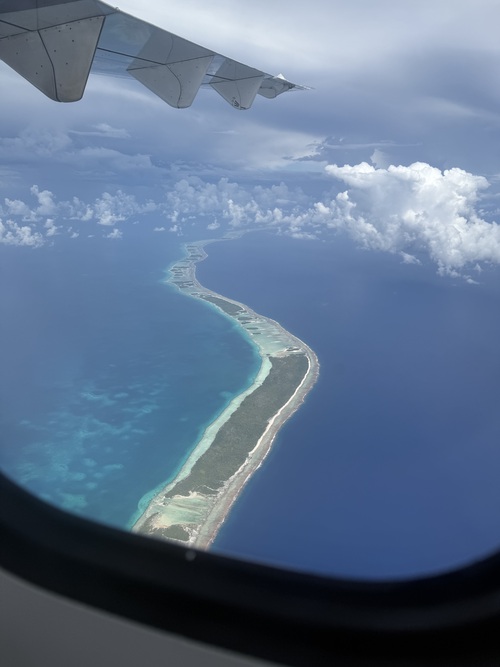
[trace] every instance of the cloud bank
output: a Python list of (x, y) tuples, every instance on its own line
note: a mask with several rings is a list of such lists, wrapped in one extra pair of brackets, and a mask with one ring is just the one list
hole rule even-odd
[(265, 227), (300, 238), (327, 238), (336, 232), (345, 232), (363, 248), (399, 254), (405, 263), (419, 263), (418, 254), (427, 255), (437, 266), (441, 274), (459, 275), (466, 268), (481, 262), (500, 263), (500, 225), (482, 219), (478, 211), (479, 199), (489, 185), (487, 179), (458, 168), (441, 170), (423, 162), (380, 168), (363, 162), (355, 165), (328, 165), (325, 169), (328, 174), (348, 188), (315, 202), (308, 201), (301, 191), (291, 189), (283, 183), (268, 188), (258, 187), (248, 190), (223, 178), (216, 184), (205, 183), (200, 179), (179, 181), (168, 194), (166, 200), (166, 215), (177, 224), (185, 224), (190, 220), (212, 217), (213, 221), (207, 228), (215, 229), (216, 224), (225, 223), (226, 228)]
[[(220, 235), (229, 230), (266, 229), (304, 239), (312, 238), (333, 239), (336, 233), (346, 233), (362, 248), (399, 254), (405, 264), (417, 264), (427, 255), (437, 266), (439, 274), (467, 275), (467, 271), (481, 263), (500, 263), (500, 224), (482, 219), (480, 204), (489, 185), (487, 179), (458, 168), (442, 170), (423, 162), (416, 162), (407, 166), (378, 167), (363, 162), (353, 165), (327, 165), (325, 171), (332, 179), (331, 191), (315, 201), (300, 188), (280, 183), (272, 185), (243, 185), (223, 178), (213, 183), (198, 177), (183, 178), (164, 186), (164, 196), (158, 201), (139, 202), (135, 196), (118, 189), (113, 195), (106, 191), (88, 203), (76, 197), (59, 202), (53, 193), (35, 185), (31, 187), (32, 202), (6, 198), (0, 210), (0, 244), (37, 246), (62, 233), (76, 235), (72, 225), (91, 223), (110, 228), (127, 221), (135, 222), (147, 214), (155, 214), (155, 232), (167, 230), (182, 236), (185, 228), (207, 230)], [(105, 233), (107, 238), (122, 238), (121, 229)]]
[[(74, 196), (71, 200), (59, 200), (51, 191), (40, 189), (38, 185), (34, 185), (29, 189), (34, 202), (5, 198), (0, 210), (0, 244), (21, 246), (40, 247), (53, 237), (65, 232), (72, 238), (77, 238), (80, 234), (74, 230), (73, 225), (81, 223), (85, 224), (92, 223), (106, 227), (113, 227), (119, 223), (133, 219), (158, 210), (160, 206), (151, 201), (138, 202), (135, 196), (127, 194), (120, 190), (113, 194), (105, 192), (94, 200), (87, 203)], [(104, 235), (107, 238), (117, 239), (122, 237), (122, 231), (114, 228), (110, 233)]]

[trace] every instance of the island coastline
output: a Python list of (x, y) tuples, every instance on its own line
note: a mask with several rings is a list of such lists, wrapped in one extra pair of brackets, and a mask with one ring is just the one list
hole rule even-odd
[(206, 258), (205, 246), (216, 239), (184, 244), (185, 257), (170, 266), (166, 281), (187, 295), (207, 302), (240, 326), (257, 349), (261, 358), (261, 365), (251, 385), (234, 398), (207, 428), (175, 478), (154, 495), (132, 527), (134, 532), (162, 539), (172, 540), (198, 549), (209, 549), (225, 519), (244, 486), (262, 463), (269, 452), (279, 430), (301, 405), (317, 380), (319, 373), (319, 363), (314, 351), (272, 319), (257, 314), (246, 305), (207, 289), (199, 283), (196, 277), (196, 264)]

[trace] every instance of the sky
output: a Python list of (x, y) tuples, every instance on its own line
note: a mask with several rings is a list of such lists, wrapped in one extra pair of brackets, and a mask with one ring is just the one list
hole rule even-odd
[(361, 247), (399, 254), (404, 262), (419, 262), (422, 252), (440, 272), (475, 280), (482, 265), (500, 261), (500, 233), (497, 225), (500, 170), (496, 148), (500, 130), (500, 50), (496, 30), (499, 8), (494, 0), (413, 1), (366, 0), (300, 3), (254, 2), (243, 8), (226, 1), (169, 3), (128, 0), (119, 5), (122, 10), (235, 59), (312, 88), (285, 94), (272, 101), (258, 96), (251, 111), (237, 112), (212, 91), (200, 91), (191, 109), (174, 110), (133, 80), (91, 75), (83, 101), (62, 105), (49, 100), (0, 62), (0, 79), (5, 95), (0, 120), (0, 243), (37, 246), (54, 241), (57, 234), (84, 235), (96, 223), (98, 232), (114, 241), (122, 237), (127, 222), (142, 215), (154, 216), (157, 231), (179, 235), (194, 223), (214, 234), (237, 228), (265, 227), (301, 238), (331, 238), (340, 233), (350, 235)]

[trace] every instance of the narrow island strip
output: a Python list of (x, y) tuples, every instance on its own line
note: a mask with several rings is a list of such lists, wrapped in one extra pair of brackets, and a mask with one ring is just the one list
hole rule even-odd
[(230, 509), (248, 480), (260, 466), (270, 449), (278, 431), (304, 401), (319, 376), (319, 364), (316, 354), (302, 341), (287, 331), (276, 321), (258, 314), (245, 305), (203, 287), (196, 279), (196, 264), (208, 257), (203, 247), (214, 241), (199, 241), (184, 245), (185, 257), (170, 267), (167, 282), (174, 285), (182, 292), (192, 297), (204, 300), (238, 323), (247, 333), (259, 350), (261, 366), (251, 386), (235, 397), (221, 414), (208, 426), (191, 454), (175, 478), (154, 496), (132, 528), (134, 532), (162, 539), (172, 540), (198, 549), (209, 549)]

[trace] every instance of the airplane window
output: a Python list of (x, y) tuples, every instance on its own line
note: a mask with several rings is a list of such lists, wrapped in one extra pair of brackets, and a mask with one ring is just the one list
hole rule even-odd
[[(314, 574), (368, 580), (404, 579), (445, 572), (480, 560), (498, 550), (499, 459), (500, 319), (498, 170), (497, 2), (441, 2), (345, 2), (292, 7), (285, 16), (279, 3), (254, 4), (237, 11), (223, 3), (184, 2), (171, 17), (161, 3), (128, 1), (122, 7), (140, 20), (98, 1), (52, 2), (32, 6), (0, 1), (0, 79), (2, 83), (0, 237), (0, 466), (5, 475), (48, 503), (93, 521), (193, 548)], [(307, 91), (277, 74), (282, 68)]]

